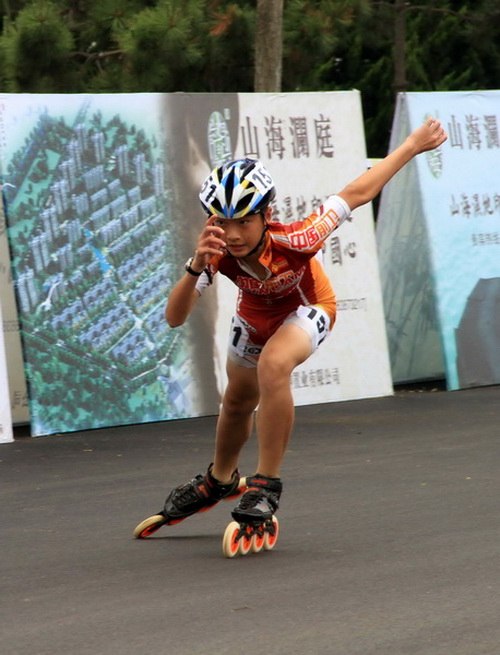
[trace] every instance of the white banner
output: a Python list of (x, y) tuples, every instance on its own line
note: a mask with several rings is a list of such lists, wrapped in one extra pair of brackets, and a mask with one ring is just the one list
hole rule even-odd
[[(0, 330), (0, 442), (13, 442), (12, 417), (11, 419), (10, 402), (8, 388), (7, 370), (5, 352), (5, 346), (3, 336), (3, 330)], [(2, 312), (1, 301), (0, 304), (0, 326), (2, 323)]]
[[(364, 172), (367, 162), (360, 97), (358, 91), (345, 92), (280, 94), (239, 94), (240, 129), (234, 155), (238, 157), (255, 157), (261, 159), (275, 181), (277, 194), (273, 218), (284, 223), (306, 217), (328, 196), (338, 192), (348, 183)], [(337, 318), (331, 334), (314, 355), (292, 373), (292, 386), (296, 405), (304, 405), (393, 394), (385, 329), (371, 204), (354, 211), (351, 222), (345, 223), (328, 238), (323, 251), (323, 262), (337, 296)], [(219, 316), (216, 330), (220, 363), (219, 374), (225, 381), (224, 366), (230, 318), (234, 312), (236, 291), (231, 284), (221, 279), (225, 291), (219, 294)]]

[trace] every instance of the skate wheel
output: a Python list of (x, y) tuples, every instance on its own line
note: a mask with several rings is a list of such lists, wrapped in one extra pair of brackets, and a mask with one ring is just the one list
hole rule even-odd
[(277, 541), (279, 533), (279, 524), (277, 519), (274, 515), (272, 518), (272, 523), (273, 525), (272, 530), (274, 534), (271, 534), (268, 527), (265, 528), (264, 542), (263, 546), (264, 550), (269, 550), (273, 549)]
[(147, 538), (155, 532), (160, 528), (166, 523), (165, 516), (158, 514), (150, 517), (138, 524), (134, 530), (133, 535), (136, 538)]
[(227, 527), (224, 534), (223, 539), (222, 547), (224, 556), (228, 558), (233, 558), (238, 554), (239, 548), (239, 542), (238, 537), (240, 530), (240, 526), (237, 522), (233, 521)]
[(261, 551), (264, 545), (266, 533), (265, 534), (263, 526), (260, 526), (252, 537), (251, 548), (252, 552), (257, 553)]
[(244, 532), (239, 541), (239, 546), (238, 550), (239, 554), (244, 555), (248, 554), (252, 546), (253, 538), (252, 531), (252, 527), (246, 527)]

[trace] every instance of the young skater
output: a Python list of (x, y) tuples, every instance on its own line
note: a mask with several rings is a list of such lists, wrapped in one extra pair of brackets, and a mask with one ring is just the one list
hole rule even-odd
[(238, 496), (238, 461), (241, 450), (252, 432), (255, 408), (258, 445), (258, 461), (255, 474), (246, 479), (247, 489), (232, 512), (233, 518), (240, 523), (255, 524), (271, 519), (278, 508), (282, 487), (280, 469), (294, 421), (294, 406), (290, 382), (291, 372), (315, 351), (333, 328), (336, 308), (335, 296), (327, 276), (315, 255), (332, 232), (346, 220), (354, 209), (372, 200), (395, 174), (416, 155), (440, 146), (448, 138), (440, 122), (430, 117), (422, 126), (409, 135), (399, 147), (335, 195), (330, 196), (320, 208), (304, 220), (285, 225), (272, 221), (271, 203), (276, 194), (273, 180), (260, 161), (246, 159), (232, 161), (215, 169), (202, 186), (199, 198), (208, 218), (198, 240), (194, 255), (185, 265), (185, 273), (172, 290), (166, 306), (166, 319), (172, 328), (183, 324), (200, 296), (218, 271), (232, 280), (240, 290), (229, 339), (227, 365), (228, 380), (217, 425), (213, 461), (205, 473), (171, 491), (162, 510), (146, 529), (136, 532), (136, 536), (148, 536), (162, 525), (176, 523), (199, 511), (207, 509), (223, 498)]

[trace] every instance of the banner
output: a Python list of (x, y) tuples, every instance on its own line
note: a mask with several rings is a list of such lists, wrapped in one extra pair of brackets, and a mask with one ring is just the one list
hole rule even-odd
[[(11, 415), (8, 388), (7, 370), (5, 352), (5, 347), (2, 330), (0, 330), (0, 443), (13, 441), (12, 419)], [(2, 312), (1, 301), (0, 304), (0, 325), (2, 322)]]
[[(30, 396), (30, 416), (33, 435), (204, 415), (217, 414), (225, 382), (225, 361), (230, 322), (235, 306), (236, 288), (221, 278), (205, 293), (185, 327), (170, 329), (164, 319), (165, 302), (194, 248), (205, 218), (198, 201), (199, 186), (214, 166), (243, 155), (262, 159), (278, 186), (273, 218), (285, 222), (304, 218), (329, 195), (338, 191), (367, 167), (360, 99), (357, 92), (311, 94), (173, 94), (2, 96), (1, 103), (2, 156), (4, 163), (4, 200)], [(372, 213), (370, 206), (361, 208), (324, 245), (324, 262), (338, 296), (338, 317), (333, 333), (320, 350), (292, 375), (293, 394), (297, 405), (391, 394), (392, 389), (378, 273)]]
[[(367, 164), (362, 113), (359, 93), (355, 91), (311, 94), (240, 94), (240, 131), (235, 154), (260, 158), (273, 176), (277, 189), (277, 200), (273, 215), (276, 220), (286, 222), (306, 217), (330, 194), (338, 192), (347, 184), (365, 171)], [(323, 253), (323, 263), (337, 295), (337, 321), (329, 338), (315, 354), (295, 370), (291, 378), (296, 405), (301, 405), (392, 394), (392, 387), (376, 249), (372, 208), (368, 205), (355, 210), (351, 221), (343, 225), (327, 240)], [(226, 326), (235, 307), (232, 301), (223, 320)], [(226, 341), (220, 343), (219, 351), (225, 354)], [(227, 333), (220, 324), (219, 334)]]
[(382, 196), (377, 233), (394, 381), (445, 374), (449, 390), (500, 383), (500, 193), (498, 171), (500, 151), (500, 91), (479, 92), (410, 93), (399, 96), (392, 137), (400, 141), (430, 115), (440, 119), (449, 135), (448, 141), (435, 151), (421, 155), (386, 187)]

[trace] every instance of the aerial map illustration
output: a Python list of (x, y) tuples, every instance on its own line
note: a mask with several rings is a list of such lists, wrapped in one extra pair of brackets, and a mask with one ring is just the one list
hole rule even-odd
[(179, 418), (192, 414), (187, 329), (169, 330), (164, 317), (165, 300), (178, 274), (176, 235), (171, 216), (168, 155), (162, 133), (159, 100), (153, 95), (132, 96), (106, 96), (16, 97), (12, 107), (7, 96), (2, 97), (0, 138), (2, 190), (30, 397), (31, 430), (34, 436), (96, 427)]

